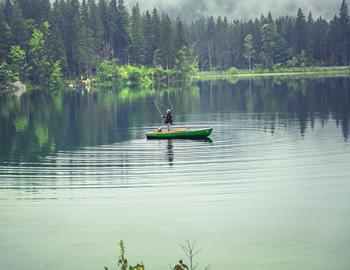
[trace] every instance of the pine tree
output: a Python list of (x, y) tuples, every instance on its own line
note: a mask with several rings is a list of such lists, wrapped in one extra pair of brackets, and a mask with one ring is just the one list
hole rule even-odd
[(177, 52), (175, 64), (174, 68), (176, 72), (177, 71), (179, 79), (185, 80), (190, 78), (196, 71), (197, 69), (194, 57), (192, 55), (193, 51), (186, 47), (182, 47), (184, 48), (177, 51)]
[(227, 19), (225, 16), (223, 21), (221, 17), (218, 17), (216, 24), (216, 29), (214, 38), (214, 42), (217, 54), (216, 55), (217, 64), (220, 69), (224, 69), (225, 70), (229, 68), (230, 66), (230, 58), (231, 51), (230, 44), (229, 31)]
[(59, 61), (62, 68), (67, 74), (67, 64), (66, 49), (64, 43), (62, 29), (64, 29), (63, 18), (62, 12), (63, 12), (62, 4), (59, 0), (55, 0), (53, 4), (52, 9), (50, 21), (49, 35), (48, 42), (48, 47), (50, 59), (53, 62)]
[(39, 25), (45, 21), (48, 21), (50, 17), (50, 11), (51, 7), (50, 0), (15, 0), (18, 2), (19, 6), (23, 12), (23, 16), (27, 19), (32, 19), (36, 22), (35, 23)]
[(260, 59), (264, 67), (268, 68), (272, 68), (274, 64), (282, 62), (286, 60), (285, 52), (286, 50), (286, 44), (283, 38), (277, 33), (276, 26), (271, 24), (266, 24), (261, 27), (262, 45), (262, 50), (260, 54)]
[(5, 60), (6, 59), (9, 48), (10, 42), (11, 33), (10, 28), (5, 19), (5, 17), (2, 10), (0, 10), (0, 62)]
[(208, 63), (209, 63), (209, 70), (212, 70), (214, 64), (215, 58), (214, 60), (215, 41), (214, 43), (215, 31), (215, 23), (213, 17), (209, 17), (207, 20), (206, 47)]
[(341, 45), (339, 41), (340, 41), (341, 37), (340, 26), (340, 21), (337, 15), (336, 14), (330, 22), (329, 29), (329, 30), (327, 34), (327, 39), (326, 43), (327, 43), (326, 49), (327, 61), (332, 65), (340, 65), (342, 61)]
[(5, 18), (6, 21), (9, 22), (12, 14), (12, 8), (13, 4), (12, 0), (5, 0), (5, 2), (3, 6), (3, 11)]
[(143, 64), (145, 59), (145, 41), (142, 29), (142, 24), (140, 10), (138, 3), (132, 8), (131, 27), (131, 46), (130, 50), (131, 58), (131, 62), (136, 65)]
[(119, 0), (118, 3), (117, 24), (117, 56), (119, 60), (122, 63), (129, 63), (129, 59), (130, 39), (130, 30), (129, 15), (126, 7), (123, 0)]
[(320, 63), (325, 62), (326, 60), (326, 50), (327, 34), (329, 25), (328, 24), (326, 20), (321, 17), (319, 17), (316, 21), (314, 27), (314, 33), (313, 37), (314, 39), (312, 45), (313, 43), (313, 58)]
[(163, 55), (160, 49), (156, 49), (154, 52), (153, 59), (153, 63), (154, 67), (161, 68), (162, 68)]
[[(189, 33), (190, 40), (190, 44), (193, 44), (195, 48), (195, 53), (198, 57), (198, 63), (201, 70), (204, 70), (207, 66), (207, 55), (206, 38), (207, 40), (206, 31), (207, 31), (206, 26), (206, 21), (204, 17), (201, 17), (193, 23), (192, 24), (190, 28), (190, 35)], [(228, 42), (230, 42), (229, 39)]]
[(307, 32), (306, 31), (306, 24), (305, 17), (303, 13), (301, 8), (298, 9), (297, 18), (295, 24), (295, 49), (297, 54), (298, 54), (304, 49), (305, 51), (306, 47), (306, 40), (305, 42)]
[(94, 41), (92, 36), (92, 32), (90, 28), (89, 19), (89, 12), (86, 0), (82, 0), (80, 11), (80, 23), (78, 31), (79, 31), (78, 36), (78, 56), (80, 69), (79, 74), (91, 75), (92, 73), (93, 65), (96, 64), (95, 58)]
[(243, 25), (238, 21), (234, 21), (233, 25), (232, 25), (230, 30), (231, 50), (231, 55), (232, 61), (231, 66), (238, 67), (245, 67), (246, 65), (246, 61), (244, 57), (243, 58), (244, 52), (244, 39), (246, 34), (244, 30)]
[(78, 0), (68, 0), (65, 5), (63, 14), (64, 26), (64, 38), (66, 51), (68, 68), (70, 76), (78, 76), (80, 72), (81, 68), (79, 64), (79, 43), (80, 21), (80, 5)]
[(244, 56), (248, 61), (248, 63), (249, 71), (251, 71), (251, 61), (254, 56), (255, 52), (256, 52), (253, 46), (253, 36), (250, 34), (249, 34), (244, 38), (245, 44), (244, 42), (245, 52)]
[(175, 45), (175, 49), (176, 51), (180, 50), (184, 47), (187, 47), (188, 45), (187, 39), (182, 21), (181, 20), (178, 16), (176, 19), (176, 32)]
[(103, 40), (103, 49), (102, 54), (104, 58), (112, 58), (111, 33), (110, 25), (109, 20), (109, 13), (108, 6), (106, 0), (99, 0), (98, 5), (99, 12), (99, 16), (101, 19), (102, 32)]
[(153, 59), (154, 47), (153, 42), (154, 36), (152, 28), (151, 16), (149, 12), (147, 10), (142, 18), (143, 34), (145, 38), (145, 58), (144, 63), (149, 66), (153, 65)]
[(11, 45), (18, 45), (23, 48), (25, 48), (29, 38), (28, 35), (28, 30), (26, 26), (25, 20), (23, 16), (22, 11), (19, 6), (16, 0), (12, 2), (8, 0), (6, 3), (5, 8), (5, 16), (7, 17), (7, 21), (11, 30)]
[(160, 38), (160, 51), (162, 54), (162, 59), (161, 63), (163, 67), (167, 68), (167, 69), (173, 66), (175, 61), (174, 59), (175, 57), (175, 48), (174, 44), (175, 40), (174, 35), (174, 31), (171, 19), (168, 15), (163, 15), (162, 18), (160, 30), (161, 33)]
[(343, 0), (341, 6), (339, 14), (339, 24), (340, 38), (339, 42), (341, 54), (342, 54), (341, 61), (340, 65), (347, 65), (349, 64), (350, 52), (350, 24), (349, 19), (348, 8), (347, 4), (345, 0)]
[(24, 51), (17, 45), (11, 47), (8, 58), (9, 58), (9, 67), (13, 75), (13, 78), (16, 80), (21, 80), (23, 79), (23, 75), (25, 58), (26, 56)]
[(94, 58), (93, 62), (97, 63), (102, 56), (103, 58), (103, 43), (104, 45), (102, 22), (99, 11), (98, 7), (95, 2), (95, 0), (88, 0), (88, 8), (89, 12), (88, 21), (88, 25), (91, 32), (92, 38), (92, 43), (89, 45), (92, 47), (93, 53), (92, 57)]
[(119, 16), (118, 12), (117, 1), (116, 0), (112, 0), (109, 2), (108, 11), (108, 28), (110, 32), (109, 36), (109, 40), (108, 42), (111, 49), (111, 54), (112, 58), (117, 58), (118, 56), (118, 25), (118, 16)]
[(269, 10), (268, 15), (266, 21), (268, 24), (273, 24), (274, 23), (273, 20), (271, 12)]
[(49, 82), (49, 86), (51, 89), (55, 89), (60, 87), (62, 84), (62, 77), (63, 77), (61, 69), (60, 63), (61, 62), (57, 61), (55, 62), (54, 62), (51, 74), (50, 75)]
[(46, 37), (48, 33), (48, 29), (49, 25), (45, 22), (43, 26), (45, 32), (41, 32), (39, 29), (34, 29), (31, 39), (29, 43), (29, 50), (28, 54), (29, 60), (29, 64), (31, 68), (30, 73), (30, 78), (33, 83), (39, 85), (43, 86), (47, 86), (51, 70), (51, 65), (49, 61), (48, 51), (46, 41)]
[(155, 50), (159, 48), (160, 42), (160, 20), (157, 9), (155, 7), (152, 12), (151, 21), (151, 35), (150, 46), (153, 53), (155, 52)]

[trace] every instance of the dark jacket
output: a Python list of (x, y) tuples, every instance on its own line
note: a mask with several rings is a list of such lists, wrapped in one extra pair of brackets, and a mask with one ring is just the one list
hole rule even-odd
[(172, 114), (171, 112), (167, 112), (165, 116), (163, 116), (164, 120), (164, 123), (167, 124), (171, 124), (173, 123), (173, 119)]

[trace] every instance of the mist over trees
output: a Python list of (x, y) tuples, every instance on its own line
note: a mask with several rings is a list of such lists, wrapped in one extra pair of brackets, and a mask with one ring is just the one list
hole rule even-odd
[(305, 11), (312, 11), (314, 17), (318, 17), (321, 15), (328, 20), (332, 18), (338, 11), (341, 0), (337, 1), (323, 0), (251, 0), (248, 1), (244, 0), (166, 0), (125, 0), (129, 8), (130, 8), (137, 3), (141, 4), (142, 10), (151, 9), (156, 6), (160, 12), (164, 12), (168, 14), (172, 17), (180, 16), (185, 21), (190, 23), (195, 19), (202, 17), (217, 16), (226, 16), (230, 20), (234, 19), (247, 20), (257, 18), (261, 16), (261, 14), (268, 14), (269, 10), (275, 17), (290, 15), (288, 16), (295, 16), (297, 10), (300, 8)]
[(343, 0), (338, 14), (328, 21), (322, 17), (314, 18), (312, 14), (299, 9), (294, 16), (284, 16), (275, 18), (269, 13), (253, 20), (242, 21), (238, 20), (229, 21), (226, 17), (202, 17), (186, 24), (180, 17), (174, 18), (165, 13), (161, 14), (156, 8), (142, 12), (138, 3), (129, 10), (123, 0), (56, 0), (52, 3), (48, 0), (4, 0), (0, 7), (0, 79), (4, 80), (10, 76), (25, 80), (29, 80), (35, 84), (46, 84), (54, 69), (57, 74), (61, 70), (65, 78), (94, 75), (103, 60), (113, 60), (118, 64), (142, 65), (152, 67), (160, 67), (164, 69), (181, 68), (181, 64), (196, 59), (200, 70), (226, 70), (233, 66), (244, 69), (305, 66), (316, 65), (350, 65), (350, 24), (347, 2)]

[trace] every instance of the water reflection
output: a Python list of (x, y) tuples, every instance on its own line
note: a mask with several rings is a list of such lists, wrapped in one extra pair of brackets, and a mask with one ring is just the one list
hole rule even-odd
[[(283, 125), (286, 129), (293, 128), (297, 121), (302, 137), (308, 128), (313, 129), (317, 120), (323, 125), (334, 121), (341, 130), (345, 141), (349, 135), (349, 116), (350, 110), (349, 83), (350, 79), (346, 77), (336, 77), (334, 78), (271, 78), (229, 81), (202, 81), (190, 86), (182, 86), (161, 91), (149, 90), (137, 90), (123, 89), (118, 91), (100, 90), (93, 92), (78, 92), (70, 91), (51, 93), (40, 91), (25, 93), (20, 98), (16, 96), (0, 96), (0, 161), (4, 162), (33, 161), (48, 155), (55, 155), (58, 151), (75, 149), (88, 146), (101, 145), (143, 137), (149, 126), (158, 125), (159, 117), (157, 110), (154, 105), (154, 99), (166, 104), (170, 98), (174, 105), (175, 119), (180, 123), (185, 124), (195, 114), (205, 122), (208, 117), (215, 121), (215, 114), (241, 113), (254, 120), (266, 130), (274, 133), (277, 126)], [(225, 121), (225, 119), (217, 119), (217, 121)]]
[(218, 109), (221, 111), (232, 111), (249, 113), (254, 119), (261, 120), (270, 121), (270, 125), (266, 127), (273, 133), (277, 122), (283, 122), (287, 127), (296, 119), (299, 123), (300, 134), (303, 135), (308, 127), (312, 129), (316, 120), (319, 120), (323, 124), (329, 121), (335, 120), (337, 126), (341, 128), (345, 141), (349, 136), (349, 119), (350, 109), (349, 86), (350, 81), (349, 77), (317, 78), (288, 78), (274, 77), (272, 78), (256, 78), (252, 80), (240, 80), (233, 83), (226, 81), (213, 81), (200, 83), (202, 91), (206, 91), (210, 93), (205, 98), (201, 99), (201, 104), (207, 108), (212, 112)]
[(167, 143), (167, 155), (170, 167), (171, 166), (173, 165), (174, 157), (174, 148), (172, 140), (168, 140)]
[[(175, 146), (178, 144), (183, 146), (184, 144), (184, 143), (188, 142), (186, 147), (189, 148), (194, 148), (194, 151), (196, 151), (196, 143), (200, 143), (200, 146), (204, 146), (211, 145), (213, 144), (213, 140), (210, 138), (206, 138), (204, 139), (189, 139), (185, 140), (177, 139), (172, 139), (166, 140), (166, 159), (169, 163), (169, 166), (173, 166), (175, 163), (174, 164), (174, 159), (176, 152)], [(181, 154), (181, 150), (180, 153), (178, 154)]]

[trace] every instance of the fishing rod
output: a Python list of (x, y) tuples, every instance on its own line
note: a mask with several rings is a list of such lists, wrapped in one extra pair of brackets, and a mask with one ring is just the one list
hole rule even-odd
[[(161, 118), (165, 118), (164, 117), (159, 107), (160, 106), (166, 109), (169, 109), (169, 107), (157, 102), (158, 101), (154, 100), (155, 105), (157, 109), (161, 116)], [(170, 109), (171, 111), (173, 110), (173, 106), (172, 102), (170, 98), (169, 91), (167, 93), (167, 97), (169, 105), (170, 105)]]
[[(170, 109), (172, 112), (173, 108), (173, 104), (170, 98), (169, 92), (168, 91), (167, 99), (170, 106)], [(156, 102), (156, 100), (154, 100), (155, 105), (156, 104), (158, 111), (159, 109), (158, 105), (161, 106), (166, 109), (169, 109), (169, 106), (166, 106), (160, 103)]]
[[(161, 118), (163, 118), (163, 115), (160, 109), (159, 108), (158, 103), (155, 101), (154, 102), (155, 104), (157, 109), (160, 114)], [(159, 105), (163, 106), (164, 105), (160, 104)]]
[(173, 109), (173, 105), (170, 98), (169, 91), (167, 91), (167, 95), (168, 101), (171, 107), (171, 112)]

